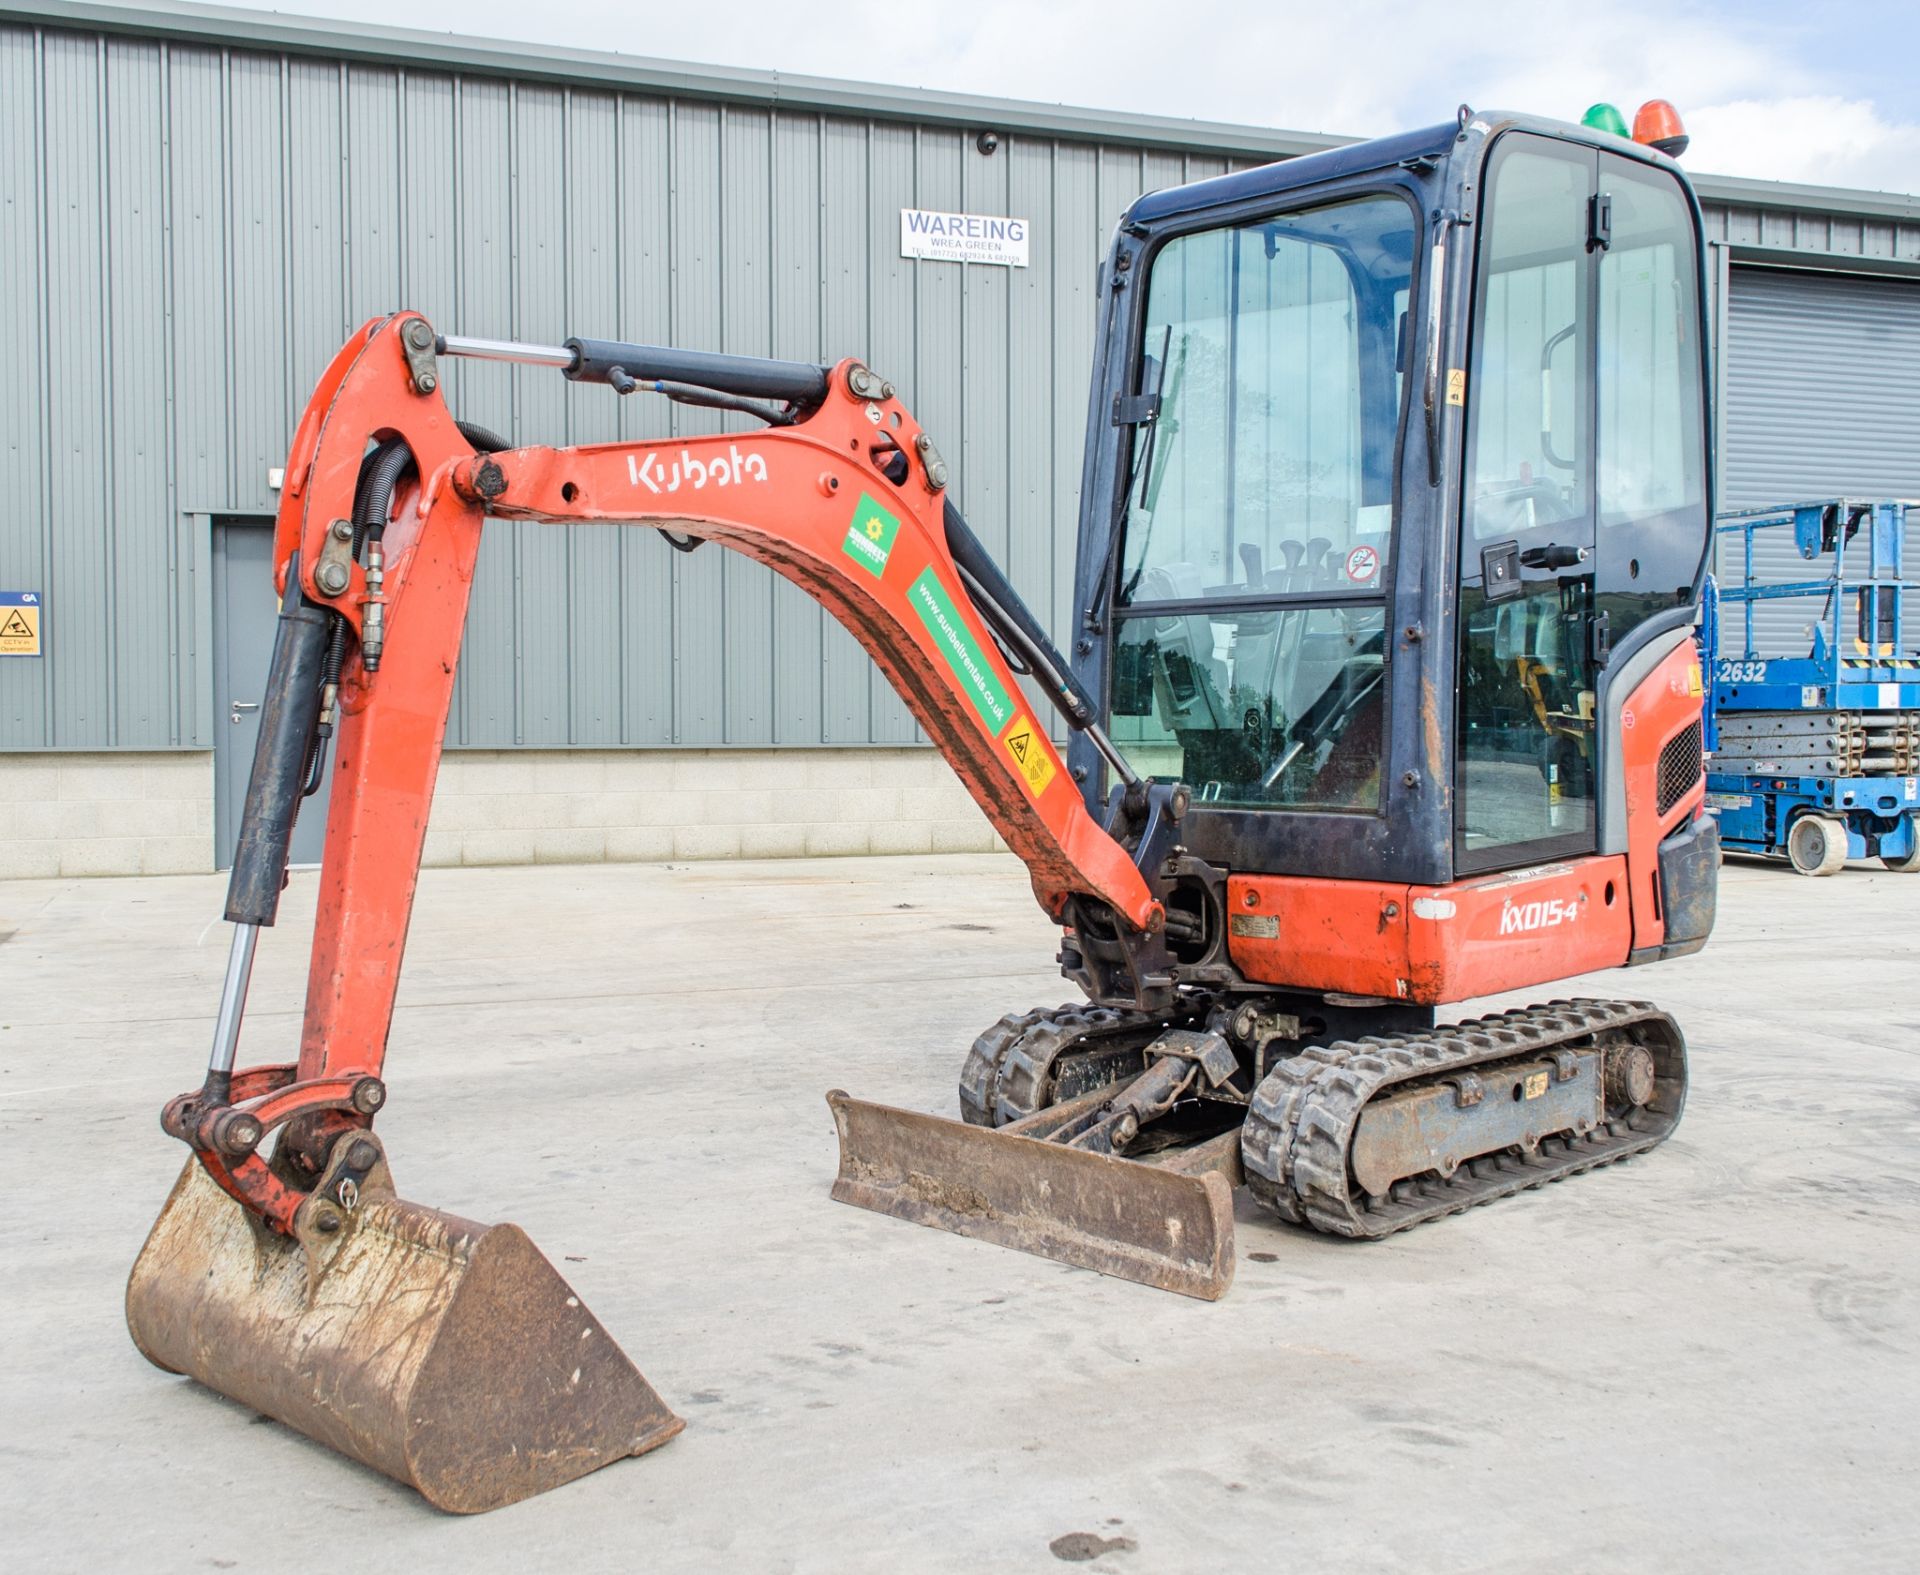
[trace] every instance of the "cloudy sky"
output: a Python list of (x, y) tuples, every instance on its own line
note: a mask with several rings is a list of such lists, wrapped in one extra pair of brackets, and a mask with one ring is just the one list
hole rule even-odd
[(837, 0), (828, 6), (783, 0), (298, 0), (253, 7), (691, 61), (1331, 133), (1369, 135), (1446, 119), (1459, 101), (1577, 118), (1592, 100), (1611, 99), (1628, 115), (1647, 96), (1674, 100), (1694, 137), (1687, 164), (1698, 171), (1907, 192), (1920, 192), (1920, 117), (1911, 92), (1920, 53), (1920, 6), (1913, 0), (1541, 0), (1313, 0)]

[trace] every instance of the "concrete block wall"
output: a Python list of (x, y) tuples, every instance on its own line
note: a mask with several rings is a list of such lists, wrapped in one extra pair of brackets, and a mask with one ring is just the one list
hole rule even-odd
[[(783, 857), (991, 850), (1004, 846), (937, 752), (921, 748), (850, 750), (612, 751), (455, 751), (443, 758), (423, 856), (433, 866)], [(19, 754), (0, 755), (0, 879), (202, 872), (214, 869), (214, 759), (209, 752)]]
[(423, 858), (429, 866), (676, 860), (985, 851), (1004, 846), (937, 752), (922, 748), (861, 750), (593, 751), (458, 751), (443, 758)]
[(212, 753), (208, 752), (110, 753), (21, 753), (0, 755), (0, 878), (189, 873), (212, 869), (213, 835)]

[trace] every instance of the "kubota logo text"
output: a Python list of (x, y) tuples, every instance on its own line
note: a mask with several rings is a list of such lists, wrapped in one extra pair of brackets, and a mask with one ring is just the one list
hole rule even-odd
[(710, 483), (718, 486), (739, 485), (746, 481), (767, 482), (768, 470), (764, 457), (756, 453), (743, 455), (736, 445), (730, 445), (728, 454), (703, 461), (683, 447), (680, 457), (669, 465), (660, 464), (650, 451), (640, 463), (630, 453), (627, 458), (630, 481), (634, 486), (644, 486), (655, 494), (678, 491), (684, 482), (697, 491)]
[(1530, 932), (1578, 921), (1580, 904), (1577, 900), (1556, 899), (1516, 903), (1509, 899), (1503, 903), (1499, 929), (1501, 935)]

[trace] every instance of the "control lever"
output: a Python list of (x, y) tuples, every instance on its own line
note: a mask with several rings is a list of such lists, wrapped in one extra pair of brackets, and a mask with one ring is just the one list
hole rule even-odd
[(1544, 547), (1532, 547), (1523, 550), (1520, 555), (1521, 565), (1531, 568), (1559, 569), (1586, 562), (1590, 556), (1589, 548), (1555, 544), (1550, 544)]
[(1262, 550), (1256, 543), (1240, 543), (1238, 550), (1244, 568), (1246, 584), (1251, 588), (1259, 588), (1264, 582)]

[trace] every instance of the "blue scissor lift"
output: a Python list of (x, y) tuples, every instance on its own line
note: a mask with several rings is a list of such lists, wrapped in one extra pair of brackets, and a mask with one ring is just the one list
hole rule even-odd
[(1831, 875), (1849, 859), (1879, 858), (1890, 870), (1920, 870), (1920, 586), (1903, 575), (1907, 511), (1920, 505), (1898, 500), (1831, 499), (1721, 515), (1716, 524), (1720, 571), (1703, 600), (1701, 642), (1711, 676), (1705, 742), (1709, 758), (1707, 807), (1717, 816), (1725, 850), (1786, 858), (1801, 874)]

